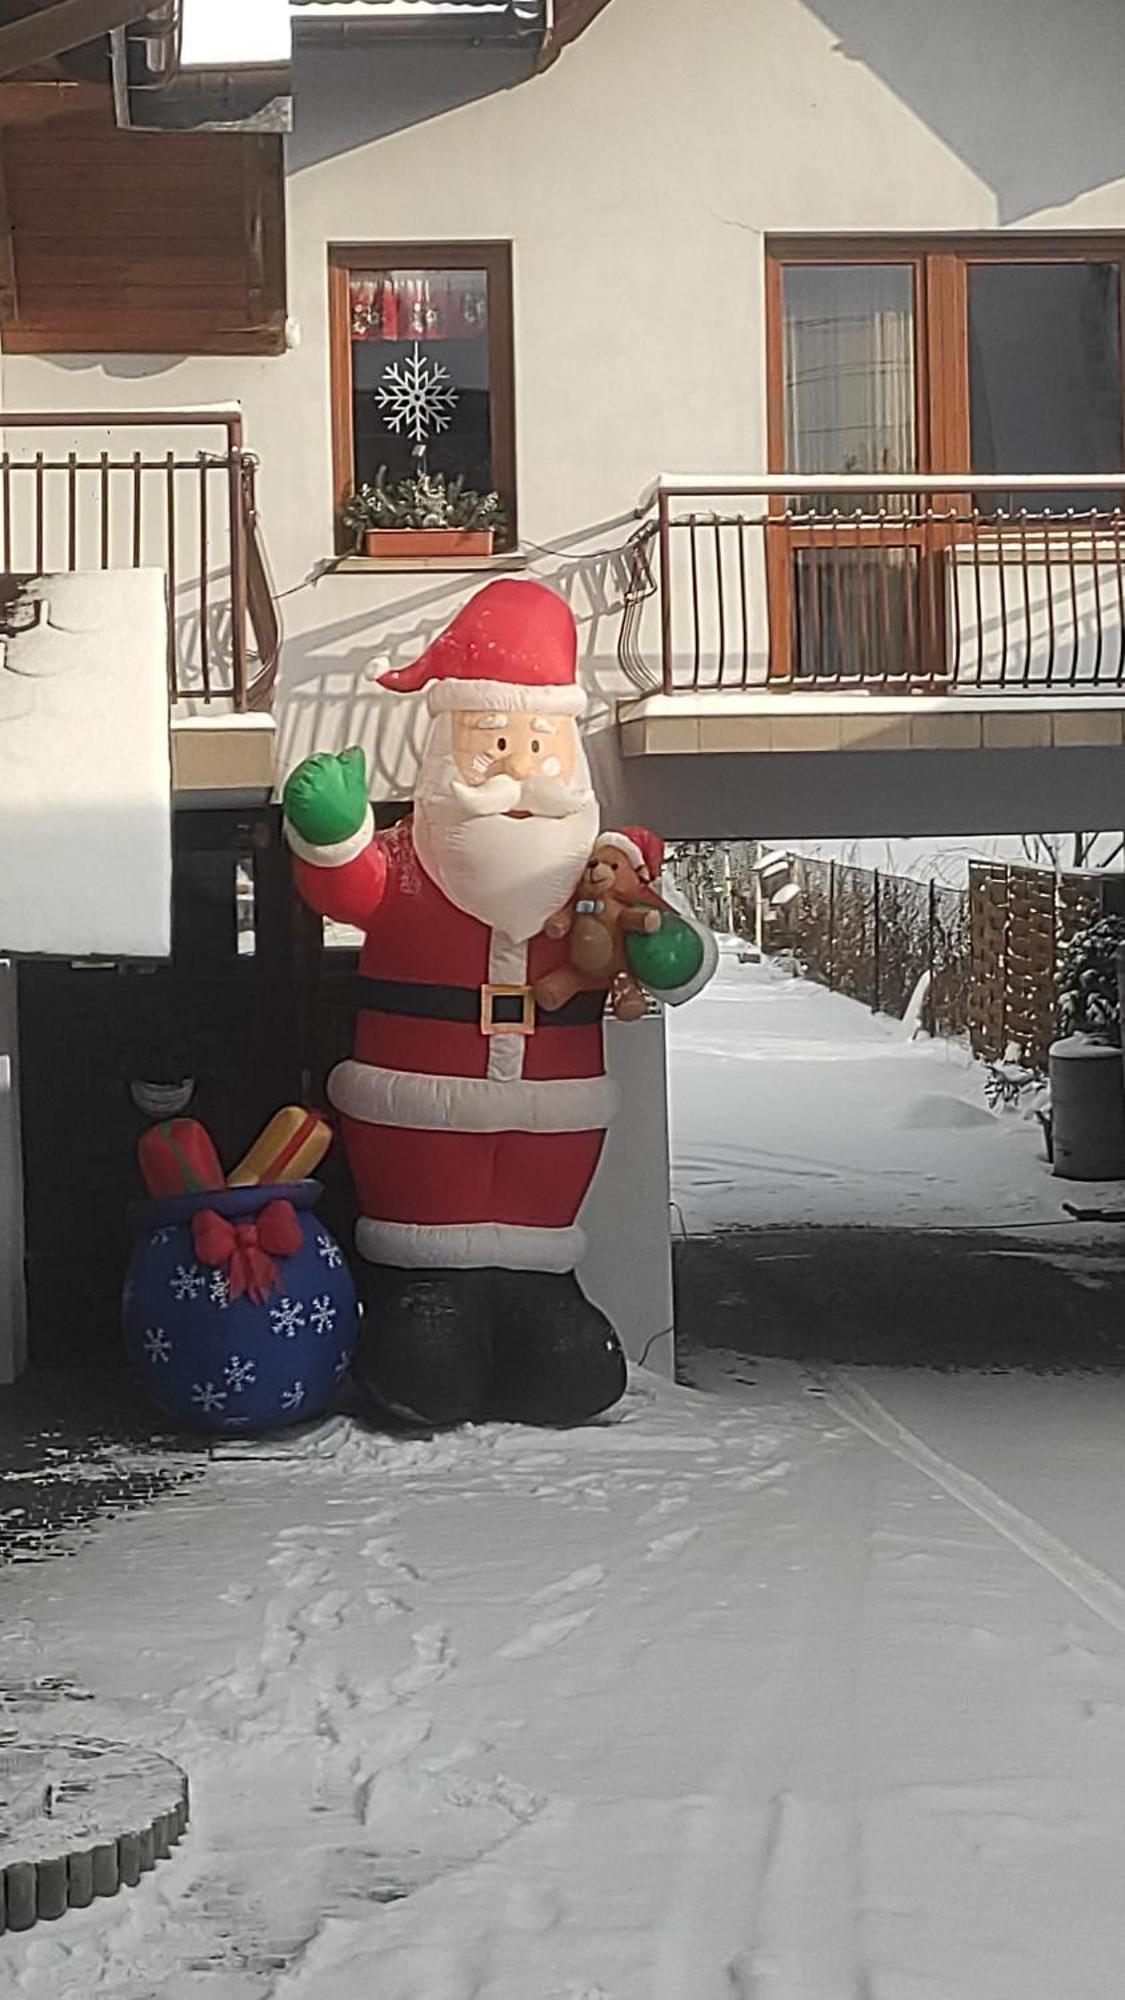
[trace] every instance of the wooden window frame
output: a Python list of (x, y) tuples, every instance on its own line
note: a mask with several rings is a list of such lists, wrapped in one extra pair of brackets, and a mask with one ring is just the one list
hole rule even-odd
[(1115, 263), (1119, 271), (1119, 365), (1122, 388), (1122, 466), (1125, 470), (1125, 236), (1120, 232), (1055, 233), (1004, 232), (956, 235), (880, 234), (861, 236), (769, 236), (766, 241), (766, 348), (768, 464), (771, 472), (785, 472), (785, 401), (782, 285), (784, 268), (795, 265), (895, 264), (913, 266), (915, 274), (915, 374), (918, 471), (938, 474), (971, 471), (967, 274), (972, 265), (1008, 263)]
[(498, 543), (498, 554), (518, 548), (515, 428), (515, 390), (512, 249), (511, 242), (389, 242), (331, 245), (328, 252), (329, 328), (335, 545), (339, 554), (350, 554), (353, 545), (341, 523), (341, 510), (355, 484), (349, 282), (352, 271), (411, 269), (484, 270), (487, 276), (489, 311), (489, 390), (493, 483), (505, 504), (506, 528)]
[[(1074, 233), (1008, 232), (959, 234), (773, 235), (765, 240), (767, 454), (770, 473), (786, 473), (783, 273), (793, 266), (895, 265), (912, 267), (914, 277), (914, 350), (916, 469), (921, 474), (966, 474), (966, 491), (945, 496), (951, 509), (970, 509), (971, 448), (968, 307), (968, 274), (973, 265), (1100, 262), (1118, 265), (1118, 327), (1122, 417), (1121, 462), (1125, 471), (1125, 237), (1119, 231)], [(780, 525), (766, 531), (767, 582), (775, 647), (771, 647), (770, 678), (788, 679), (794, 642), (794, 596), (791, 569), (794, 545), (815, 546), (821, 538), (815, 526), (796, 535)], [(904, 546), (918, 542), (925, 569), (918, 635), (924, 686), (927, 661), (933, 671), (944, 656), (944, 598), (935, 565), (958, 530), (936, 528), (919, 537), (908, 529), (903, 536)], [(783, 515), (785, 501), (773, 500), (768, 513)], [(883, 538), (857, 532), (856, 544)], [(839, 547), (838, 537), (831, 534), (828, 545)]]

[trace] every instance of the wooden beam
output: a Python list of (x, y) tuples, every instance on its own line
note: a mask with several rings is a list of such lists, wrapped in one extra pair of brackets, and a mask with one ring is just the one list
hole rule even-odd
[(38, 127), (54, 121), (88, 124), (96, 129), (111, 129), (114, 124), (112, 94), (109, 86), (57, 80), (26, 82), (22, 80), (15, 82), (0, 81), (0, 128)]
[(9, 202), (3, 133), (0, 129), (0, 329), (11, 328), (18, 319), (17, 280), (13, 230)]
[(48, 59), (142, 17), (149, 10), (144, 0), (50, 0), (34, 13), (0, 28), (0, 77), (7, 76)]

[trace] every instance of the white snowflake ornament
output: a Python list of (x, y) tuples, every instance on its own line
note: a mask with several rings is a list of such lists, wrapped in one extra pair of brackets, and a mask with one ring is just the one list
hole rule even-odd
[(343, 1260), (341, 1251), (334, 1241), (325, 1234), (318, 1234), (316, 1241), (317, 1252), (329, 1269), (335, 1269), (342, 1265)]
[(245, 1359), (237, 1355), (232, 1355), (224, 1371), (224, 1380), (232, 1394), (240, 1394), (247, 1387), (253, 1387), (256, 1381), (256, 1363), (250, 1359)]
[(231, 1304), (230, 1281), (226, 1273), (221, 1270), (214, 1270), (209, 1278), (208, 1293), (211, 1304), (221, 1311), (225, 1309)]
[(305, 1311), (303, 1303), (284, 1297), (276, 1305), (270, 1308), (271, 1327), (273, 1332), (286, 1339), (294, 1339), (305, 1326)]
[(337, 1309), (328, 1295), (312, 1299), (310, 1310), (310, 1322), (315, 1335), (325, 1336), (332, 1330), (337, 1316)]
[(227, 1399), (226, 1391), (220, 1389), (211, 1381), (193, 1384), (191, 1397), (192, 1403), (198, 1406), (204, 1414), (212, 1414), (223, 1409)]
[(168, 1362), (172, 1354), (173, 1346), (171, 1337), (163, 1327), (145, 1328), (142, 1338), (147, 1359), (155, 1365)]
[(412, 352), (404, 361), (387, 364), (375, 399), (387, 427), (396, 433), (408, 437), (416, 448), (423, 448), (431, 434), (439, 434), (449, 427), (459, 396), (444, 365), (423, 355), (416, 340)]
[(169, 1287), (177, 1301), (182, 1302), (187, 1299), (193, 1300), (206, 1289), (207, 1278), (197, 1265), (186, 1266), (181, 1262), (169, 1278)]
[(306, 1393), (305, 1386), (301, 1380), (297, 1380), (282, 1392), (280, 1398), (281, 1408), (287, 1412), (291, 1412), (299, 1408), (303, 1403)]

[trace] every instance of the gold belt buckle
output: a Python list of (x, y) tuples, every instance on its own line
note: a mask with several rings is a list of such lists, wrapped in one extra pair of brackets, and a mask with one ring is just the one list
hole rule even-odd
[[(528, 985), (484, 984), (481, 989), (481, 1006), (480, 1025), (481, 1033), (487, 1037), (508, 1033), (525, 1036), (534, 1035), (536, 1027), (535, 1001), (532, 988)], [(493, 1017), (494, 1003), (498, 998), (518, 997), (522, 1003), (522, 1019), (518, 1022), (496, 1022)]]

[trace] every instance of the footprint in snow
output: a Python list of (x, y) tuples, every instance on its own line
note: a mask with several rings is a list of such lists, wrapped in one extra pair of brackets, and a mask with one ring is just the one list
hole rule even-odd
[(396, 1575), (410, 1581), (421, 1581), (420, 1573), (408, 1562), (399, 1557), (388, 1539), (383, 1537), (375, 1537), (368, 1540), (360, 1550), (360, 1558), (376, 1563), (379, 1567), (390, 1570)]
[(654, 1525), (669, 1514), (680, 1510), (690, 1504), (691, 1495), (687, 1493), (668, 1494), (657, 1502), (639, 1517), (639, 1526)]
[(519, 1660), (536, 1656), (560, 1644), (585, 1624), (594, 1615), (591, 1607), (550, 1620), (540, 1621), (532, 1625), (500, 1649), (496, 1657), (511, 1660)]
[(403, 1600), (382, 1589), (371, 1587), (365, 1591), (366, 1601), (373, 1611), (378, 1622), (384, 1622), (407, 1613), (411, 1607)]
[(697, 1537), (701, 1531), (699, 1525), (672, 1531), (649, 1544), (646, 1556), (647, 1562), (662, 1562), (671, 1559)]
[(432, 1685), (446, 1676), (456, 1663), (447, 1629), (438, 1623), (422, 1628), (413, 1635), (412, 1642), (415, 1654), (415, 1664), (402, 1670), (392, 1681), (391, 1686), (396, 1696), (403, 1698)]
[(352, 1605), (351, 1594), (344, 1590), (334, 1589), (326, 1592), (304, 1612), (304, 1624), (309, 1627), (326, 1627), (339, 1628), (343, 1622), (345, 1613)]
[(570, 1595), (600, 1586), (606, 1579), (606, 1570), (599, 1564), (593, 1564), (575, 1571), (542, 1589), (531, 1597), (529, 1601), (533, 1606), (546, 1605)]

